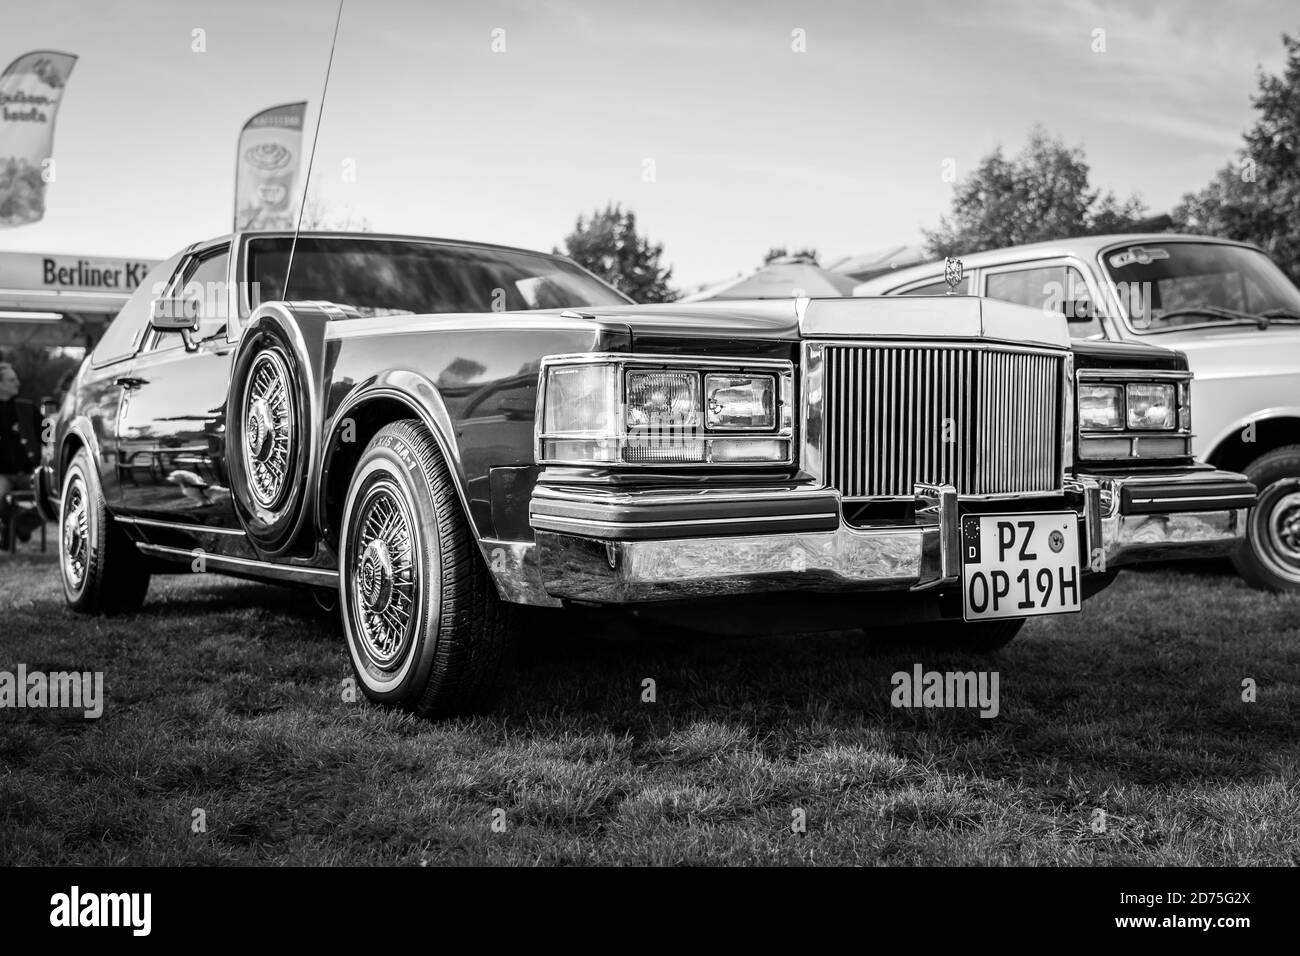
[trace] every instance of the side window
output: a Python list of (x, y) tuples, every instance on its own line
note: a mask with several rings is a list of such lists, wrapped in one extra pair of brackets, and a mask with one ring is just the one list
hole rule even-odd
[(176, 269), (181, 258), (179, 254), (158, 265), (150, 271), (108, 327), (93, 352), (91, 360), (93, 366), (98, 367), (128, 358), (134, 355), (142, 339), (148, 331), (152, 300), (162, 294)]
[(1087, 282), (1077, 268), (1062, 264), (988, 274), (985, 296), (1045, 311), (1059, 311), (1067, 318), (1071, 338), (1085, 338), (1102, 335), (1102, 328)]
[[(194, 341), (199, 342), (212, 338), (224, 336), (229, 314), (229, 304), (227, 283), (228, 247), (223, 247), (216, 251), (201, 254), (190, 262), (172, 292), (184, 305), (187, 310), (192, 309), (199, 319), (198, 329), (193, 335)], [(159, 351), (183, 346), (183, 340), (180, 332), (161, 332), (155, 334), (149, 346), (149, 351)]]
[[(945, 280), (941, 280), (907, 290), (898, 294), (907, 296), (922, 295), (939, 295), (946, 294), (949, 290)], [(954, 288), (954, 294), (968, 294), (970, 279), (967, 275)]]

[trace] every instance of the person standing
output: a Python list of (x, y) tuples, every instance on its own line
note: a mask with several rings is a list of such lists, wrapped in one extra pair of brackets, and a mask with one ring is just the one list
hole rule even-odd
[(7, 527), (10, 521), (14, 522), (13, 531), (21, 541), (27, 541), (41, 522), (39, 515), (27, 510), (10, 509), (4, 499), (12, 491), (29, 489), (33, 471), (40, 460), (40, 417), (37, 408), (29, 401), (19, 398), (21, 382), (13, 366), (7, 362), (0, 362), (0, 541), (7, 539)]

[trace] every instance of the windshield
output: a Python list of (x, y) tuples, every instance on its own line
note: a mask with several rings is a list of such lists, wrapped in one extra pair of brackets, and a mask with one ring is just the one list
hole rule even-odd
[(1300, 320), (1300, 292), (1264, 254), (1246, 247), (1194, 242), (1149, 242), (1110, 250), (1101, 256), (1134, 329), (1140, 332), (1162, 332), (1184, 327), (1251, 322), (1260, 317), (1270, 320)]
[[(294, 252), (289, 297), (295, 300), (327, 301), (351, 307), (363, 316), (506, 311), (625, 305), (629, 300), (570, 262), (551, 256), (510, 250), (396, 239), (302, 236)], [(284, 297), (283, 282), (292, 239), (287, 236), (255, 237), (248, 241), (247, 264), (251, 307)]]

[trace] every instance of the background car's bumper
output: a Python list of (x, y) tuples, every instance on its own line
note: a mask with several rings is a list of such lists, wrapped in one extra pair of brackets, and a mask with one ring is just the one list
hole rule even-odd
[(1067, 482), (1064, 495), (1014, 499), (995, 505), (962, 501), (950, 487), (917, 486), (911, 523), (853, 527), (843, 521), (836, 492), (805, 487), (631, 491), (538, 485), (531, 502), (530, 519), (537, 536), (530, 574), (548, 597), (616, 604), (779, 590), (927, 590), (959, 583), (960, 514), (969, 506), (1012, 512), (1072, 510), (1079, 516), (1082, 572), (1102, 572), (1134, 562), (1228, 554), (1244, 536), (1246, 511), (1255, 499), (1255, 488), (1241, 476), (1205, 468), (1139, 476), (1081, 475)]

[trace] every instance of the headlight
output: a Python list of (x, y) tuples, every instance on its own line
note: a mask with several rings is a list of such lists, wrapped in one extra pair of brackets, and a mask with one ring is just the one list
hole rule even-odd
[(1154, 371), (1148, 380), (1145, 373), (1139, 373), (1143, 380), (1128, 381), (1124, 378), (1139, 378), (1131, 373), (1084, 370), (1077, 381), (1077, 458), (1084, 460), (1157, 459), (1190, 457), (1191, 423), (1189, 377), (1185, 374), (1164, 376)]
[(627, 425), (629, 429), (645, 428), (660, 429), (676, 427), (693, 427), (698, 425), (700, 406), (699, 373), (675, 371), (628, 371), (626, 375), (627, 408)]
[(1123, 427), (1123, 414), (1121, 406), (1121, 390), (1120, 386), (1080, 384), (1078, 391), (1079, 427), (1083, 430), (1116, 430)]
[(775, 427), (775, 377), (770, 375), (746, 375), (710, 374), (705, 376), (705, 405), (707, 410), (706, 423), (709, 429), (729, 430), (740, 429), (756, 429), (769, 430)]
[(1175, 386), (1171, 384), (1127, 384), (1126, 390), (1127, 424), (1129, 428), (1146, 430), (1153, 429), (1171, 430), (1177, 426), (1177, 413), (1175, 401)]
[(709, 465), (756, 465), (787, 464), (793, 462), (793, 367), (787, 362), (772, 360), (718, 360), (603, 354), (546, 358), (543, 362), (536, 451), (538, 464)]

